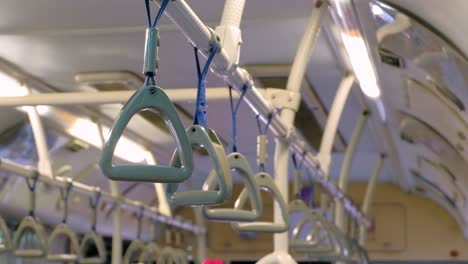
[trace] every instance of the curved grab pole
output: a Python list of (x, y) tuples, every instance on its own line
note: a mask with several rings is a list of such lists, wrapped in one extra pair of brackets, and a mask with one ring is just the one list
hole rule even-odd
[[(107, 253), (105, 245), (103, 238), (100, 234), (96, 232), (98, 206), (100, 201), (101, 195), (100, 188), (96, 187), (94, 191), (95, 195), (94, 199), (90, 199), (89, 205), (92, 210), (92, 218), (91, 231), (87, 232), (84, 236), (81, 242), (79, 252), (79, 264), (104, 264), (107, 260)], [(97, 250), (97, 256), (93, 257), (86, 257), (86, 251), (90, 248), (91, 244), (95, 246)]]
[[(56, 226), (49, 237), (48, 244), (49, 248), (48, 251), (47, 260), (50, 262), (72, 262), (78, 260), (79, 244), (79, 240), (77, 235), (70, 227), (67, 223), (68, 215), (68, 200), (73, 184), (72, 180), (68, 177), (66, 186), (64, 189), (60, 189), (60, 195), (62, 199), (63, 203), (63, 216), (62, 223)], [(51, 254), (51, 250), (50, 248), (55, 240), (61, 236), (65, 236), (69, 241), (69, 253), (65, 253)]]
[[(247, 210), (236, 208), (209, 208), (205, 206), (203, 208), (203, 212), (206, 218), (210, 220), (223, 221), (233, 221), (244, 222), (253, 221), (259, 218), (263, 211), (262, 199), (260, 193), (257, 183), (255, 179), (255, 175), (248, 161), (245, 156), (238, 152), (230, 153), (227, 158), (231, 170), (236, 170), (242, 178), (248, 192), (250, 200), (252, 206), (252, 210)], [(209, 176), (203, 187), (204, 190), (215, 190), (216, 184), (215, 174), (213, 170)]]
[(123, 259), (123, 263), (126, 264), (130, 264), (134, 262), (132, 261), (138, 260), (143, 253), (145, 249), (145, 244), (141, 239), (142, 224), (143, 214), (144, 207), (141, 205), (139, 214), (137, 217), (137, 239), (133, 240), (130, 244), (125, 252)]
[[(30, 210), (29, 215), (24, 218), (21, 222), (14, 235), (13, 240), (13, 252), (14, 256), (22, 258), (40, 258), (44, 257), (47, 253), (47, 242), (45, 229), (39, 221), (35, 216), (35, 203), (36, 205), (35, 191), (39, 176), (37, 173), (32, 180), (32, 184), (26, 177), (25, 180), (30, 191)], [(24, 249), (20, 248), (21, 241), (26, 231), (29, 231), (36, 235), (39, 244), (37, 249)]]
[(10, 231), (3, 217), (0, 216), (0, 228), (2, 240), (2, 242), (0, 245), (0, 253), (2, 253), (10, 251), (12, 248), (12, 243)]
[[(233, 228), (239, 231), (255, 232), (259, 232), (278, 233), (284, 232), (288, 229), (289, 221), (289, 216), (287, 206), (272, 177), (272, 176), (264, 172), (256, 174), (255, 178), (257, 185), (261, 188), (268, 190), (272, 195), (274, 199), (279, 205), (281, 209), (282, 217), (282, 222), (279, 223), (275, 222), (262, 222), (262, 221), (242, 223), (236, 222), (232, 223)], [(241, 208), (245, 205), (247, 198), (248, 194), (246, 188), (244, 188), (238, 198), (235, 204), (235, 209)]]

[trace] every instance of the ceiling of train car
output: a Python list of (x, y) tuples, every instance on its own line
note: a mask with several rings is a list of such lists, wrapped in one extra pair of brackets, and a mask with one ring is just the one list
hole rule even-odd
[[(144, 1), (115, 0), (97, 1), (90, 0), (65, 2), (57, 0), (43, 1), (9, 0), (0, 3), (0, 57), (61, 91), (73, 91), (83, 88), (75, 80), (75, 74), (83, 72), (110, 71), (128, 71), (140, 75), (142, 65), (143, 41), (146, 20), (144, 12)], [(291, 64), (312, 7), (311, 0), (295, 0), (293, 5), (289, 1), (275, 0), (267, 1), (249, 0), (246, 4), (242, 25), (243, 44), (240, 61), (241, 65)], [(402, 128), (399, 123), (390, 123), (399, 148), (400, 159), (406, 170), (410, 169), (417, 179), (424, 179), (420, 174), (427, 174), (425, 180), (432, 177), (436, 183), (442, 179), (436, 175), (448, 173), (429, 159), (438, 157), (437, 153), (428, 154), (427, 146), (440, 150), (442, 145), (446, 149), (457, 148), (457, 142), (449, 140), (457, 137), (457, 131), (448, 129), (441, 134), (450, 134), (446, 143), (444, 137), (434, 144), (437, 133), (420, 134), (415, 127), (424, 127), (412, 119), (408, 127)], [(187, 40), (168, 19), (163, 19), (161, 27), (160, 69), (156, 79), (162, 88), (186, 88), (196, 86), (193, 51)], [(468, 55), (468, 42), (464, 38), (463, 7), (468, 7), (468, 3), (462, 0), (453, 1), (450, 6), (439, 1), (415, 0), (410, 1), (393, 0), (389, 3), (400, 6), (421, 17), (458, 46), (464, 53)], [(307, 77), (318, 96), (328, 110), (332, 102), (338, 84), (343, 74), (343, 68), (337, 58), (336, 49), (330, 46), (330, 37), (323, 30), (319, 37), (307, 70)], [(379, 140), (371, 129), (366, 128), (358, 147), (358, 151), (350, 174), (351, 180), (366, 180), (369, 176), (381, 150)], [(396, 109), (403, 110), (408, 100), (399, 86), (407, 87), (407, 94), (410, 99), (422, 96), (421, 89), (414, 89), (414, 82), (406, 80), (399, 69), (388, 67), (384, 71), (383, 88), (393, 88), (383, 94), (392, 97), (388, 102)], [(96, 148), (90, 147), (81, 151), (73, 152), (66, 148), (56, 149), (52, 152), (55, 170), (70, 162), (73, 170), (67, 176), (77, 175), (98, 160), (99, 152)], [(239, 148), (251, 161), (255, 159), (257, 129), (253, 112), (244, 104), (239, 113)], [(224, 142), (229, 142), (230, 125), (225, 125), (230, 115), (227, 100), (209, 102), (208, 122), (218, 133)], [(197, 1), (187, 1), (201, 19), (214, 28), (220, 19), (224, 2), (211, 0)], [(350, 137), (359, 114), (362, 110), (362, 100), (352, 93), (346, 105), (340, 126), (345, 145)], [(448, 125), (449, 119), (432, 117), (428, 114), (417, 116), (418, 111), (423, 112), (427, 105), (414, 103), (408, 113), (400, 110), (395, 116), (407, 121), (409, 115), (431, 119), (424, 122), (440, 128)], [(127, 197), (152, 202), (154, 198), (151, 185), (141, 185), (128, 193)], [(1, 132), (20, 120), (17, 116), (22, 115), (18, 110), (0, 111)], [(141, 118), (136, 126), (148, 142), (154, 143), (154, 127)], [(331, 171), (331, 175), (339, 175), (343, 152), (335, 154)], [(399, 171), (387, 164), (380, 180), (390, 181)], [(104, 178), (86, 177), (82, 181), (108, 188)], [(208, 78), (208, 87), (225, 86), (224, 80), (212, 75)], [(99, 109), (112, 117), (119, 111), (121, 105), (110, 105)], [(159, 161), (166, 162), (170, 156), (170, 151), (160, 151), (153, 145)], [(188, 113), (193, 112), (193, 101), (178, 103)], [(197, 170), (201, 176), (208, 173), (209, 166), (198, 166)], [(405, 142), (400, 138), (399, 129), (408, 134)], [(461, 90), (462, 98), (466, 104), (468, 90)], [(450, 186), (442, 186), (442, 189), (454, 189), (457, 184), (453, 181)], [(120, 184), (123, 190), (132, 188), (132, 184)], [(93, 166), (90, 175), (100, 174)], [(274, 145), (270, 144), (270, 156), (273, 157)], [(270, 158), (269, 171), (274, 166)], [(416, 164), (420, 165), (419, 170), (413, 170)], [(190, 123), (190, 116), (183, 121)], [(462, 118), (468, 117), (464, 111)]]
[[(143, 34), (145, 27), (144, 6), (143, 2), (120, 0), (109, 3), (105, 2), (85, 1), (75, 2), (49, 1), (45, 2), (5, 1), (0, 4), (0, 56), (60, 90), (69, 91), (79, 89), (74, 77), (76, 73), (82, 72), (126, 70), (139, 74), (142, 64), (143, 42)], [(296, 0), (293, 6), (281, 0), (269, 1), (268, 6), (261, 1), (247, 1), (242, 23), (243, 41), (240, 64), (286, 64), (291, 63), (312, 6), (310, 1)], [(156, 78), (161, 87), (169, 88), (195, 87), (195, 74), (193, 52), (186, 39), (169, 20), (163, 19), (161, 27), (160, 69)], [(342, 70), (325, 35), (321, 33), (306, 75), (327, 108), (330, 106), (337, 85), (342, 75)], [(240, 114), (239, 141), (242, 149), (250, 160), (255, 160), (255, 130), (249, 128), (255, 126), (255, 120), (252, 112), (245, 107)], [(222, 122), (229, 116), (227, 101), (216, 101), (209, 104), (209, 122), (225, 141), (229, 140), (229, 127)], [(189, 1), (195, 12), (212, 27), (216, 26), (222, 13), (223, 1)], [(345, 109), (340, 129), (345, 140), (349, 138), (362, 107), (352, 95)], [(377, 158), (378, 148), (373, 142), (371, 132), (366, 129), (359, 147), (356, 162), (363, 161), (369, 158)], [(356, 180), (363, 180), (369, 177), (374, 163), (366, 162), (359, 166), (354, 166), (350, 176)], [(332, 174), (338, 175), (343, 153), (338, 153), (332, 169)], [(208, 81), (208, 86), (224, 86), (224, 81), (211, 75)], [(94, 156), (84, 160), (72, 161), (77, 169), (94, 160)], [(191, 102), (180, 104), (189, 112), (193, 111)], [(62, 158), (69, 156), (58, 152), (53, 158), (64, 162)], [(113, 110), (107, 107), (108, 112), (116, 114), (120, 107), (116, 106)], [(384, 173), (381, 179), (390, 180), (390, 174)], [(169, 157), (161, 157), (163, 161)]]

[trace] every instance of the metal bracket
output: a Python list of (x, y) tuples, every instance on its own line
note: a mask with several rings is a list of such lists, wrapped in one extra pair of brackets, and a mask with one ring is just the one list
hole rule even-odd
[(300, 105), (301, 99), (300, 93), (290, 91), (282, 89), (276, 88), (267, 88), (265, 91), (265, 98), (270, 102), (277, 108), (284, 109), (282, 108), (290, 109), (296, 112), (298, 111)]

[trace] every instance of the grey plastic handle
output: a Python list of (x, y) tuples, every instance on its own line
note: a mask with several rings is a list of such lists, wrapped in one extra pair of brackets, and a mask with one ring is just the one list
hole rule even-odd
[[(268, 190), (272, 194), (273, 198), (277, 201), (281, 209), (283, 219), (283, 223), (277, 223), (257, 221), (255, 222), (242, 223), (236, 222), (232, 223), (233, 228), (239, 231), (256, 232), (279, 233), (284, 232), (288, 230), (289, 220), (288, 208), (285, 201), (277, 187), (271, 175), (264, 172), (256, 174), (255, 179), (257, 184), (260, 188)], [(248, 194), (246, 188), (244, 188), (238, 198), (235, 204), (235, 209), (243, 208), (247, 199)]]
[[(205, 206), (203, 208), (203, 212), (206, 218), (210, 220), (223, 221), (231, 221), (248, 222), (256, 220), (260, 217), (263, 211), (263, 207), (262, 200), (258, 186), (255, 180), (255, 175), (247, 159), (241, 153), (235, 152), (228, 155), (227, 159), (231, 170), (236, 170), (242, 178), (246, 188), (247, 188), (250, 200), (252, 206), (252, 210), (248, 210), (232, 208), (214, 208), (212, 209)], [(216, 176), (215, 171), (212, 170), (202, 189), (211, 191), (216, 188)]]
[(0, 216), (0, 228), (2, 240), (2, 244), (0, 244), (0, 253), (3, 253), (11, 250), (12, 248), (12, 244), (10, 231), (3, 217)]
[[(47, 243), (46, 234), (44, 228), (40, 222), (31, 216), (25, 216), (21, 222), (14, 235), (13, 242), (13, 253), (16, 257), (27, 258), (40, 258), (46, 256), (47, 252)], [(20, 246), (21, 240), (26, 231), (30, 231), (35, 234), (39, 243), (39, 247), (35, 249), (21, 249)]]
[[(217, 183), (219, 187), (219, 190), (207, 191), (209, 190), (195, 190), (183, 192), (177, 192), (178, 184), (172, 183), (167, 184), (166, 193), (169, 201), (174, 205), (189, 206), (203, 205), (218, 204), (222, 203), (232, 195), (232, 177), (224, 148), (216, 133), (212, 130), (198, 125), (193, 125), (187, 128), (187, 132), (188, 138), (191, 145), (204, 148), (208, 153), (211, 159), (216, 176)], [(171, 166), (178, 167), (182, 164), (178, 152), (175, 152), (171, 161)]]
[[(79, 264), (102, 264), (106, 263), (107, 259), (107, 252), (103, 238), (100, 234), (92, 231), (85, 234), (82, 240), (80, 245), (79, 256)], [(86, 257), (86, 252), (92, 244), (97, 248), (98, 255), (95, 257)]]
[[(330, 235), (330, 232), (322, 227), (320, 221), (316, 215), (310, 214), (306, 214), (301, 220), (298, 225), (294, 228), (292, 236), (290, 239), (290, 248), (296, 251), (305, 251), (309, 253), (317, 253), (328, 254), (334, 251), (333, 244), (333, 240)], [(312, 231), (307, 240), (302, 240), (298, 238), (299, 234), (302, 233), (303, 228), (305, 227), (306, 223), (311, 223)]]
[[(67, 224), (61, 223), (54, 228), (50, 236), (48, 242), (49, 249), (48, 250), (47, 260), (50, 262), (70, 262), (78, 260), (79, 244), (79, 240), (77, 235)], [(69, 239), (69, 243), (70, 253), (52, 254), (50, 248), (53, 244), (53, 243), (57, 238), (64, 236)]]
[(157, 263), (160, 264), (172, 264), (176, 263), (179, 264), (178, 261), (177, 255), (174, 249), (170, 247), (167, 246), (162, 249), (160, 257)]
[(125, 252), (123, 259), (123, 263), (126, 264), (132, 264), (139, 260), (145, 249), (145, 243), (142, 241), (137, 239), (132, 241)]
[[(104, 174), (110, 179), (116, 181), (132, 181), (170, 183), (179, 183), (185, 181), (191, 176), (193, 168), (193, 163), (192, 150), (182, 122), (174, 106), (164, 91), (160, 88), (156, 86), (146, 86), (135, 92), (135, 93), (124, 106), (118, 115), (110, 132), (110, 135), (103, 148), (100, 162), (100, 166)], [(179, 158), (179, 164), (175, 167), (171, 167), (156, 165), (129, 165), (113, 166), (112, 160), (116, 146), (126, 127), (134, 115), (141, 110), (150, 110), (156, 113), (164, 119), (173, 137), (177, 147), (176, 152)]]
[[(337, 227), (329, 222), (319, 212), (311, 211), (310, 217), (319, 227), (313, 231), (313, 234), (307, 239), (310, 244), (306, 243), (298, 243), (293, 239), (297, 239), (297, 235), (298, 235), (308, 219), (304, 218), (298, 226), (298, 230), (294, 230), (293, 237), (290, 245), (294, 250), (295, 252), (308, 254), (308, 256), (316, 260), (325, 261), (333, 261), (346, 259), (350, 257), (350, 251), (344, 235)], [(329, 246), (324, 246), (322, 242), (328, 242)], [(320, 240), (314, 239), (319, 236), (322, 236)], [(318, 234), (318, 232), (325, 232), (325, 234)]]
[(142, 263), (152, 262), (157, 263), (161, 255), (162, 250), (156, 243), (152, 242), (150, 243), (149, 243), (145, 246), (143, 251), (139, 258), (139, 262)]

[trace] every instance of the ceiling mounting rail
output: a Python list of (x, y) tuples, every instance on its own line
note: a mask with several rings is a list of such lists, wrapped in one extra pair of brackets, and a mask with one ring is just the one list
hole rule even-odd
[[(144, 216), (169, 225), (198, 234), (204, 233), (205, 229), (199, 226), (192, 224), (185, 220), (175, 219), (163, 215), (155, 208), (146, 205), (142, 205), (140, 202), (122, 197), (118, 198), (107, 192), (101, 192), (101, 199), (111, 202), (116, 202), (120, 204), (120, 207), (126, 210), (137, 212), (143, 208), (143, 214)], [(10, 172), (28, 179), (38, 176), (39, 181), (52, 185), (59, 188), (64, 188), (68, 183), (66, 178), (58, 176), (52, 177), (42, 174), (34, 167), (22, 165), (7, 159), (0, 159), (0, 169)], [(73, 191), (82, 195), (93, 198), (95, 195), (96, 187), (77, 182), (72, 182)]]

